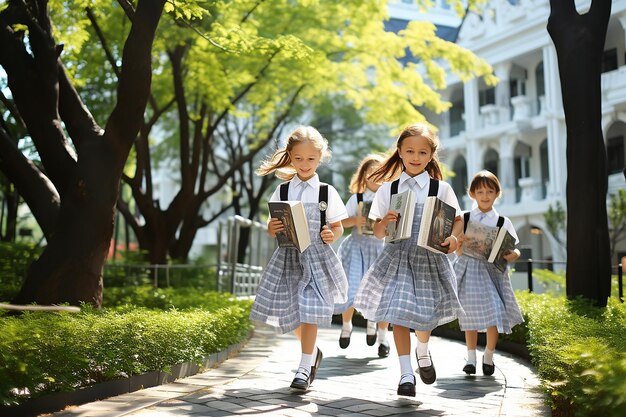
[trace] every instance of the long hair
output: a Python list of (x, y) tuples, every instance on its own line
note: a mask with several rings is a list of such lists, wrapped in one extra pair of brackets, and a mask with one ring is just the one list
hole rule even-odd
[(362, 193), (366, 190), (367, 184), (367, 172), (372, 166), (381, 164), (384, 160), (384, 156), (380, 154), (370, 154), (363, 158), (358, 167), (356, 171), (353, 175), (350, 182), (349, 189), (350, 193), (354, 194), (358, 193)]
[(470, 183), (468, 193), (474, 194), (479, 188), (490, 188), (496, 191), (498, 197), (500, 197), (502, 188), (500, 183), (496, 175), (491, 172), (487, 170), (482, 170), (475, 174)]
[(426, 138), (432, 153), (432, 159), (427, 165), (425, 169), (431, 177), (438, 180), (442, 180), (442, 174), (438, 160), (438, 150), (440, 146), (439, 138), (433, 130), (426, 124), (422, 123), (410, 125), (404, 128), (400, 134), (397, 140), (395, 149), (391, 155), (387, 157), (375, 171), (371, 174), (369, 178), (377, 182), (386, 182), (396, 179), (404, 170), (404, 166), (399, 154), (399, 151), (405, 138), (416, 136)]
[(268, 159), (262, 162), (261, 166), (256, 170), (256, 174), (260, 176), (264, 176), (275, 172), (277, 177), (283, 180), (289, 181), (296, 175), (296, 171), (292, 163), (289, 153), (294, 146), (302, 143), (309, 142), (320, 151), (321, 156), (320, 163), (329, 160), (331, 155), (327, 140), (313, 127), (309, 126), (300, 126), (291, 132), (284, 147), (278, 150)]

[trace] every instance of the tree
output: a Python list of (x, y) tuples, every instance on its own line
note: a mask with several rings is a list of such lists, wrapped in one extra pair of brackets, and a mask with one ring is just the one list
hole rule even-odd
[(556, 48), (567, 132), (567, 182), (566, 189), (568, 226), (567, 231), (568, 251), (566, 273), (568, 298), (582, 296), (604, 307), (610, 292), (611, 271), (606, 201), (608, 187), (606, 154), (601, 125), (601, 65), (606, 33), (611, 11), (611, 0), (592, 0), (588, 13), (578, 14), (574, 0), (550, 0), (551, 11), (548, 23), (548, 31)]
[[(268, 145), (275, 144), (288, 124), (308, 122), (313, 113), (339, 114), (344, 106), (360, 110), (366, 124), (399, 127), (411, 121), (424, 120), (417, 108), (422, 106), (438, 112), (445, 110), (450, 104), (442, 102), (436, 89), (446, 86), (441, 61), (446, 61), (454, 72), (464, 79), (483, 74), (491, 81), (489, 66), (468, 51), (436, 37), (434, 25), (427, 22), (413, 22), (399, 35), (385, 31), (386, 3), (357, 0), (343, 2), (327, 1), (294, 3), (287, 0), (260, 2), (255, 0), (219, 3), (201, 20), (190, 20), (183, 24), (169, 22), (157, 41), (160, 67), (156, 68), (149, 113), (136, 141), (134, 169), (123, 177), (141, 214), (140, 220), (129, 211), (127, 201), (119, 201), (118, 206), (138, 238), (141, 248), (149, 252), (149, 262), (164, 263), (169, 258), (185, 259), (198, 230), (227, 210), (248, 211), (245, 217), (252, 219), (258, 214), (259, 204), (271, 182), (254, 178), (252, 169)], [(99, 28), (101, 54), (85, 64), (114, 69), (116, 60), (114, 42), (116, 34), (115, 19), (93, 17), (93, 26)], [(159, 160), (165, 161), (177, 185), (173, 198), (161, 207), (159, 192), (152, 182)], [(399, 60), (410, 50), (420, 61), (403, 66)], [(218, 199), (221, 204), (211, 204), (212, 215), (204, 217), (202, 213), (209, 199)], [(157, 135), (161, 137), (160, 146), (149, 146)], [(326, 134), (333, 141), (334, 131)]]
[[(130, 29), (124, 46), (116, 102), (103, 130), (96, 122), (74, 88), (62, 59), (64, 45), (57, 43), (54, 36), (55, 32), (49, 13), (51, 4), (44, 0), (10, 1), (0, 9), (0, 64), (4, 70), (15, 109), (11, 117), (23, 122), (41, 160), (41, 169), (18, 149), (8, 132), (0, 126), (0, 169), (15, 185), (37, 219), (47, 240), (47, 245), (39, 259), (30, 266), (25, 283), (13, 302), (46, 304), (67, 302), (73, 305), (83, 301), (99, 306), (102, 299), (102, 268), (112, 235), (114, 208), (117, 198), (121, 173), (140, 126), (150, 89), (151, 73), (151, 47), (165, 0), (138, 0), (136, 10), (129, 1), (120, 1), (131, 21)], [(57, 5), (64, 13), (71, 14), (71, 8)]]

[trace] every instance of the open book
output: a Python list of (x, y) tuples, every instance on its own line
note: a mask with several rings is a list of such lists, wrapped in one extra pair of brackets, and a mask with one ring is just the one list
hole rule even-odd
[(493, 263), (496, 268), (502, 272), (506, 270), (507, 265), (507, 261), (503, 258), (503, 254), (509, 250), (513, 250), (515, 247), (515, 239), (508, 231), (505, 227), (501, 227), (496, 238), (488, 260), (489, 262)]
[(398, 214), (398, 220), (395, 222), (390, 222), (387, 227), (385, 241), (385, 243), (389, 243), (409, 238), (411, 236), (412, 226), (415, 209), (415, 193), (409, 189), (401, 193), (394, 194), (391, 199), (390, 206), (390, 210), (395, 210)]
[(502, 272), (506, 271), (507, 262), (503, 257), (504, 252), (515, 249), (515, 238), (503, 227), (500, 228), (487, 226), (479, 222), (469, 221), (465, 233), (465, 239), (463, 243), (462, 250), (463, 254), (492, 263)]
[(362, 201), (358, 203), (357, 210), (357, 215), (365, 217), (365, 223), (363, 226), (357, 225), (357, 230), (358, 234), (367, 235), (373, 235), (373, 227), (376, 222), (368, 217), (371, 207), (373, 201)]
[(452, 229), (456, 213), (456, 209), (437, 197), (431, 196), (426, 198), (424, 205), (418, 238), (418, 245), (433, 252), (448, 253), (448, 247), (441, 246), (445, 239), (452, 234)]
[(296, 247), (301, 253), (309, 246), (311, 242), (308, 228), (308, 224), (304, 207), (301, 201), (272, 201), (268, 203), (270, 217), (280, 219), (285, 227), (284, 231), (277, 233), (276, 237), (279, 247)]

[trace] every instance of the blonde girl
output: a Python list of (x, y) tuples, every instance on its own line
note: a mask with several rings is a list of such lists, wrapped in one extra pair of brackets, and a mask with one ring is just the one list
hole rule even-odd
[[(397, 213), (389, 208), (392, 194), (411, 190), (417, 195), (411, 238), (385, 245), (382, 253), (367, 272), (355, 297), (354, 306), (369, 320), (390, 322), (393, 326), (393, 335), (399, 359), (401, 375), (396, 394), (406, 396), (415, 396), (416, 381), (411, 363), (411, 348), (410, 329), (414, 329), (418, 338), (416, 352), (419, 376), (426, 385), (436, 381), (436, 373), (428, 347), (431, 332), (436, 326), (455, 320), (460, 307), (456, 293), (456, 281), (452, 265), (446, 254), (432, 252), (417, 246), (417, 239), (424, 201), (428, 195), (435, 195), (455, 208), (460, 215), (458, 200), (450, 185), (443, 182), (437, 156), (440, 140), (427, 124), (414, 124), (405, 128), (398, 137), (395, 150), (370, 177), (373, 181), (385, 181), (376, 193), (369, 216), (376, 221), (373, 233), (380, 239), (384, 238), (388, 224), (397, 221)], [(450, 237), (446, 237), (442, 245), (448, 247), (451, 254), (457, 247), (457, 236), (462, 230), (462, 223), (457, 215)]]
[[(338, 255), (348, 279), (348, 302), (335, 306), (335, 314), (341, 314), (343, 324), (338, 343), (343, 350), (350, 344), (352, 329), (352, 318), (355, 310), (352, 305), (355, 295), (363, 276), (369, 267), (382, 252), (383, 242), (371, 234), (366, 233), (367, 212), (359, 211), (359, 204), (363, 207), (369, 207), (380, 184), (373, 181), (367, 177), (380, 165), (385, 156), (378, 154), (370, 154), (363, 158), (351, 180), (349, 190), (352, 194), (346, 205), (347, 212), (349, 217), (341, 222), (345, 228), (353, 227), (352, 234), (343, 240), (338, 250)], [(384, 322), (377, 323), (368, 321), (366, 333), (366, 343), (371, 346), (378, 342), (378, 357), (385, 357), (389, 355), (390, 348), (387, 339), (387, 331), (388, 323)]]
[[(331, 158), (328, 143), (314, 127), (300, 126), (289, 135), (285, 147), (279, 150), (256, 171), (259, 176), (267, 175), (275, 172), (278, 177), (288, 181), (278, 186), (268, 201), (302, 201), (307, 215), (311, 245), (301, 253), (296, 248), (277, 247), (264, 271), (250, 315), (251, 319), (275, 326), (283, 333), (293, 331), (301, 342), (301, 360), (290, 387), (299, 390), (306, 390), (313, 381), (323, 356), (316, 344), (318, 326), (330, 326), (335, 303), (346, 302), (347, 280), (338, 258), (330, 245), (343, 234), (341, 221), (347, 217), (346, 209), (338, 193), (331, 185), (321, 183), (316, 171), (321, 162)], [(282, 222), (275, 217), (268, 220), (268, 234), (273, 237), (284, 229)]]

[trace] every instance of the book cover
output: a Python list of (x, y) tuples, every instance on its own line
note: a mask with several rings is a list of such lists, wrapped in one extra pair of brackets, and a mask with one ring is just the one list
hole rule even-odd
[(373, 235), (373, 228), (375, 221), (369, 218), (369, 213), (372, 205), (372, 201), (363, 201), (358, 203), (357, 215), (365, 217), (365, 224), (362, 226), (357, 226), (357, 233), (364, 235)]
[(426, 198), (424, 205), (418, 238), (418, 245), (433, 252), (448, 253), (448, 247), (441, 246), (445, 239), (452, 234), (452, 228), (456, 214), (456, 209), (437, 197), (432, 196)]
[(415, 193), (410, 190), (403, 191), (405, 192), (394, 194), (391, 199), (390, 210), (398, 212), (398, 220), (395, 222), (390, 222), (387, 227), (385, 241), (385, 243), (389, 243), (409, 238), (411, 236), (412, 226), (415, 209)]
[(494, 264), (499, 271), (503, 272), (507, 269), (507, 261), (503, 258), (503, 254), (509, 250), (513, 250), (515, 247), (515, 239), (508, 231), (505, 227), (501, 227), (495, 240), (488, 261)]
[(303, 205), (301, 201), (272, 201), (268, 203), (270, 217), (280, 219), (285, 227), (283, 231), (276, 234), (276, 236), (279, 247), (295, 247), (302, 253), (311, 243), (308, 227), (308, 223)]
[(488, 226), (476, 221), (469, 221), (465, 233), (465, 239), (462, 246), (462, 253), (468, 256), (484, 260), (486, 261), (490, 255), (498, 232), (498, 228)]

